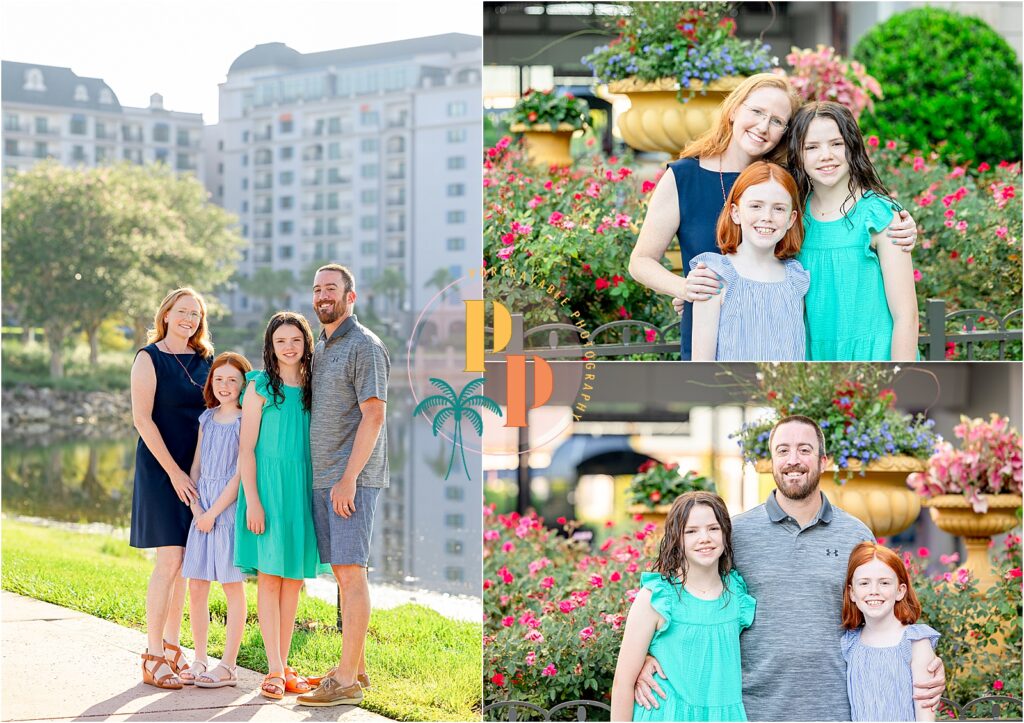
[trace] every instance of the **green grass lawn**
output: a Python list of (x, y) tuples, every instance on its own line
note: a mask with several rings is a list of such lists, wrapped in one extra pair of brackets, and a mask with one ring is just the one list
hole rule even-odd
[[(479, 720), (482, 682), (481, 625), (450, 620), (427, 608), (410, 604), (392, 609), (372, 612), (366, 648), (367, 668), (374, 684), (363, 702), (365, 709), (402, 721)], [(94, 535), (37, 526), (5, 519), (2, 531), (2, 589), (77, 610), (139, 630), (145, 630), (145, 593), (152, 564), (143, 553), (124, 542)], [(321, 674), (338, 661), (343, 637), (335, 631), (336, 607), (301, 594), (290, 664), (303, 674)], [(237, 663), (260, 672), (268, 671), (257, 621), (255, 582), (246, 584), (248, 611), (246, 629)], [(219, 585), (213, 585), (210, 598), (211, 617), (209, 654), (217, 658), (223, 651), (226, 603)], [(193, 646), (187, 621), (183, 626), (182, 643)]]

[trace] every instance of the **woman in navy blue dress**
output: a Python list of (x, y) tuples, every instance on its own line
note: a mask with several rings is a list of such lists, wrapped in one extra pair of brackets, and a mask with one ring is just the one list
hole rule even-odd
[(133, 421), (140, 435), (136, 456), (130, 544), (138, 548), (156, 548), (156, 564), (149, 583), (146, 605), (148, 649), (142, 656), (143, 682), (157, 687), (175, 689), (183, 687), (176, 674), (182, 669), (183, 657), (178, 645), (185, 593), (185, 580), (179, 575), (192, 516), (189, 505), (199, 495), (188, 473), (196, 447), (200, 415), (205, 409), (203, 390), (213, 355), (206, 319), (206, 306), (201, 296), (190, 288), (173, 290), (161, 303), (149, 335), (150, 344), (138, 352), (130, 374)]
[[(640, 284), (684, 302), (675, 304), (678, 311), (681, 307), (681, 360), (691, 360), (692, 302), (706, 300), (721, 292), (722, 285), (716, 274), (702, 264), (685, 276), (679, 276), (662, 265), (662, 259), (673, 237), (678, 236), (684, 269), (689, 269), (689, 260), (703, 253), (719, 253), (716, 224), (734, 182), (747, 166), (758, 159), (785, 165), (788, 124), (801, 102), (784, 74), (763, 73), (746, 78), (723, 102), (720, 116), (715, 125), (683, 151), (679, 160), (670, 163), (651, 196), (646, 217), (629, 263), (629, 273)], [(889, 227), (889, 236), (907, 252), (914, 248), (917, 226), (904, 211), (899, 222)]]

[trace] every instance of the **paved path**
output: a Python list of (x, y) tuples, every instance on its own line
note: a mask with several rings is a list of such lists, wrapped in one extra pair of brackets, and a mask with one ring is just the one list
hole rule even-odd
[(2, 595), (2, 721), (100, 721), (373, 721), (382, 723), (390, 720), (357, 707), (313, 708), (298, 706), (290, 694), (283, 702), (271, 702), (258, 694), (262, 674), (238, 667), (239, 684), (236, 688), (200, 689), (188, 686), (179, 691), (163, 691), (141, 683), (140, 654), (146, 646), (144, 633), (81, 613), (4, 591)]

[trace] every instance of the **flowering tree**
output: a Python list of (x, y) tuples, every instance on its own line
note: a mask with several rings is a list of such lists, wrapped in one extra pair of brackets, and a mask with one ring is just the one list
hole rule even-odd
[(961, 423), (954, 428), (954, 435), (963, 442), (960, 450), (947, 441), (939, 441), (929, 461), (927, 472), (910, 474), (908, 485), (924, 497), (946, 494), (962, 494), (970, 501), (975, 512), (984, 513), (988, 508), (987, 494), (1010, 494), (1021, 495), (1024, 472), (1022, 468), (1021, 435), (1015, 428), (1011, 427), (1007, 418), (993, 413), (988, 421), (961, 416)]
[(832, 48), (819, 44), (816, 50), (792, 48), (791, 53), (785, 57), (791, 67), (790, 82), (804, 101), (835, 101), (849, 108), (857, 119), (865, 109), (874, 110), (873, 97), (882, 98), (882, 89), (877, 80), (868, 74), (864, 66), (855, 61), (846, 61)]

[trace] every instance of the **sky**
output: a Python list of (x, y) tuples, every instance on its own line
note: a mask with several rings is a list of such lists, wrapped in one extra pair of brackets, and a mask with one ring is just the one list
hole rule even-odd
[(123, 106), (148, 107), (151, 93), (160, 92), (168, 110), (202, 113), (206, 125), (218, 122), (218, 84), (225, 81), (229, 65), (242, 53), (260, 43), (281, 42), (302, 53), (314, 52), (452, 32), (482, 35), (482, 3), (478, 0), (245, 0), (5, 0), (0, 6), (0, 58), (8, 60), (71, 68), (77, 75), (101, 78), (110, 86)]

